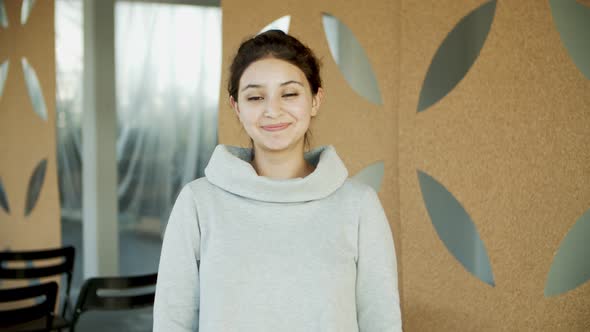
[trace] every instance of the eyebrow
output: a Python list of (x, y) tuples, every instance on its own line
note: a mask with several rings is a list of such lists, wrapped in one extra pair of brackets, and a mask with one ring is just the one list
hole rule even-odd
[[(291, 84), (297, 84), (303, 87), (305, 86), (301, 83), (301, 82), (293, 80), (289, 80), (291, 81), (287, 81), (280, 84), (280, 86), (285, 86)], [(244, 91), (249, 88), (259, 88), (263, 87), (263, 85), (257, 84), (249, 84), (245, 86), (241, 91)]]

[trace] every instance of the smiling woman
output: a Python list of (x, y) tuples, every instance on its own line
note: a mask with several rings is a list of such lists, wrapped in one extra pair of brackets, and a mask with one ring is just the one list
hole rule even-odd
[[(290, 83), (298, 84), (303, 91), (303, 97), (307, 99), (311, 96), (315, 104), (312, 110), (314, 117), (317, 112), (323, 96), (322, 83), (320, 75), (320, 65), (312, 50), (301, 43), (293, 37), (286, 34), (279, 30), (271, 30), (243, 43), (240, 47), (230, 69), (230, 78), (228, 84), (228, 90), (233, 108), (237, 111), (236, 104), (239, 100), (239, 86), (244, 91), (250, 88), (271, 88), (267, 86), (263, 86), (255, 80), (266, 79), (272, 79), (282, 88), (290, 87), (292, 91), (280, 91), (286, 93), (283, 97), (298, 101), (302, 99), (301, 93), (294, 87)], [(267, 76), (268, 72), (259, 72), (259, 68), (271, 69), (264, 64), (256, 63), (267, 59), (273, 65), (283, 74), (283, 81), (276, 81), (279, 77), (275, 75)], [(308, 131), (306, 131), (304, 138), (305, 145), (309, 147)], [(252, 96), (253, 99), (262, 100), (261, 96)]]
[[(240, 80), (241, 89), (237, 101), (231, 96), (230, 101), (244, 128), (253, 141), (254, 149), (254, 156), (280, 152), (292, 155), (295, 158), (300, 159), (300, 163), (293, 164), (294, 168), (299, 168), (303, 159), (304, 138), (308, 130), (311, 118), (317, 115), (322, 96), (322, 89), (318, 88), (313, 94), (304, 73), (296, 66), (285, 61), (274, 58), (264, 58), (251, 64), (244, 72)], [(263, 158), (254, 158), (253, 167), (262, 175), (274, 176), (273, 171), (279, 171), (264, 164)], [(290, 177), (289, 174), (275, 174), (279, 177)]]
[(231, 67), (228, 88), (232, 107), (252, 141), (253, 148), (218, 145), (205, 171), (206, 177), (191, 182), (184, 187), (173, 208), (165, 234), (160, 263), (154, 311), (154, 331), (333, 331), (348, 332), (401, 331), (396, 259), (391, 231), (377, 194), (372, 188), (348, 177), (348, 171), (333, 146), (321, 146), (306, 152), (304, 143), (311, 119), (318, 114), (323, 96), (318, 62), (312, 51), (295, 38), (277, 30), (270, 30), (246, 41), (241, 45)]

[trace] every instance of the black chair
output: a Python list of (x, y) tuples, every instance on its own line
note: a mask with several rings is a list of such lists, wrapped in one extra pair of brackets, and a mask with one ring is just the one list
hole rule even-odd
[[(0, 304), (13, 302), (14, 309), (0, 309), (0, 331), (12, 332), (15, 331), (52, 331), (52, 326), (58, 288), (57, 282), (52, 282), (30, 286), (0, 290)], [(24, 306), (22, 301), (18, 307), (16, 302), (25, 300), (28, 300), (28, 305)], [(38, 298), (43, 296), (42, 300), (38, 301)]]
[(154, 302), (157, 273), (152, 274), (126, 277), (101, 277), (91, 278), (85, 281), (80, 291), (74, 310), (71, 326), (71, 332), (75, 332), (75, 327), (80, 317), (84, 312), (94, 310), (106, 311), (135, 309), (152, 306)]
[[(67, 314), (68, 306), (70, 306), (70, 292), (75, 254), (75, 248), (71, 246), (61, 248), (30, 251), (18, 251), (0, 252), (0, 279), (33, 279), (53, 276), (66, 275), (65, 292), (63, 308), (61, 315), (55, 315), (53, 322), (53, 330), (59, 330), (69, 326), (70, 322), (65, 318)], [(28, 261), (51, 260), (55, 259), (60, 260), (50, 265), (44, 264), (38, 267), (34, 266), (24, 266)], [(22, 262), (23, 267), (13, 267), (8, 262)]]

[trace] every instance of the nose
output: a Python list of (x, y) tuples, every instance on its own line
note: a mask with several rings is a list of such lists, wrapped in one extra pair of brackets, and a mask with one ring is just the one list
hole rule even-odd
[(280, 100), (277, 100), (277, 98), (269, 98), (268, 97), (267, 102), (265, 107), (264, 116), (271, 118), (275, 118), (279, 117), (282, 111)]

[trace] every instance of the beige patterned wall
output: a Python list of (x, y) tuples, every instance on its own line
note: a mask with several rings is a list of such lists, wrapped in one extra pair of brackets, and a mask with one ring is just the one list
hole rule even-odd
[[(425, 112), (417, 114), (415, 110), (421, 84), (430, 61), (438, 46), (457, 21), (483, 2), (479, 1), (445, 2), (438, 1), (402, 2), (402, 15), (413, 19), (402, 20), (402, 46), (400, 122), (400, 182), (405, 323), (409, 330), (504, 330), (586, 331), (590, 329), (590, 282), (562, 295), (549, 298), (544, 297), (545, 282), (556, 250), (574, 223), (590, 206), (590, 83), (572, 62), (561, 42), (547, 1), (499, 1), (490, 33), (479, 57), (467, 75), (452, 92)], [(416, 175), (416, 168), (426, 171), (444, 184), (470, 214), (487, 248), (495, 278), (495, 288), (485, 284), (467, 272), (448, 252), (433, 230), (422, 201)]]
[[(36, 1), (25, 24), (21, 24), (21, 0), (9, 0), (3, 2), (7, 15), (8, 27), (0, 27), (0, 63), (8, 62), (8, 72), (0, 102), (0, 179), (6, 194), (9, 212), (4, 207), (0, 208), (0, 250), (25, 250), (61, 246), (60, 209), (57, 182), (56, 159), (55, 104), (54, 1)], [(26, 80), (21, 59), (25, 58), (35, 75), (29, 74), (29, 81)], [(29, 194), (35, 191), (30, 184), (32, 177), (36, 178), (39, 190), (37, 196)], [(34, 87), (35, 76), (41, 89), (27, 89), (27, 82)], [(45, 103), (45, 114), (42, 110), (41, 103)]]
[[(224, 68), (222, 82), (226, 84), (229, 61), (241, 41), (283, 15), (292, 15), (290, 32), (311, 46), (323, 60), (327, 98), (313, 127), (314, 145), (334, 144), (353, 175), (376, 160), (385, 161), (385, 176), (380, 195), (394, 232), (399, 257), (404, 324), (406, 331), (530, 331), (590, 331), (590, 282), (562, 294), (546, 298), (544, 291), (555, 254), (568, 233), (590, 205), (590, 82), (573, 62), (556, 29), (549, 3), (541, 0), (498, 1), (490, 30), (479, 55), (463, 79), (443, 98), (422, 112), (417, 112), (418, 100), (430, 63), (448, 34), (462, 19), (488, 1), (478, 0), (452, 1), (358, 1), (260, 1), (255, 4), (236, 0), (224, 0), (223, 7)], [(494, 279), (494, 286), (483, 282), (464, 268), (439, 238), (426, 208), (417, 174), (418, 170), (427, 173), (447, 189), (468, 213), (487, 251)], [(333, 14), (352, 30), (369, 56), (381, 90), (383, 106), (373, 105), (351, 90), (330, 55), (321, 24), (321, 12)], [(227, 102), (227, 93), (223, 89), (219, 123), (220, 143), (248, 145), (248, 141)]]

